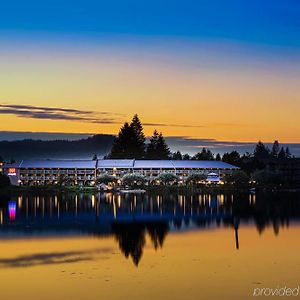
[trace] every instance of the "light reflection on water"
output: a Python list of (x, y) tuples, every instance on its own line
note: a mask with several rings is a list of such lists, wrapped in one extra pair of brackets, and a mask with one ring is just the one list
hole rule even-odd
[[(232, 277), (243, 286), (243, 268), (248, 268), (251, 278), (247, 279), (247, 290), (239, 289), (228, 294), (231, 299), (242, 295), (248, 297), (249, 289), (254, 282), (258, 282), (252, 267), (261, 268), (261, 261), (275, 260), (282, 273), (277, 279), (282, 275), (289, 279), (288, 273), (299, 278), (300, 270), (298, 256), (300, 245), (294, 238), (300, 231), (297, 224), (300, 218), (300, 198), (298, 194), (170, 194), (166, 195), (148, 194), (143, 195), (99, 193), (94, 195), (86, 194), (70, 194), (27, 196), (1, 198), (0, 215), (0, 240), (2, 245), (0, 249), (0, 275), (15, 280), (20, 280), (20, 269), (31, 279), (37, 275), (37, 270), (45, 272), (44, 280), (38, 278), (42, 288), (48, 290), (47, 281), (53, 283), (60, 279), (62, 273), (67, 272), (71, 277), (62, 279), (66, 285), (54, 292), (49, 292), (49, 299), (60, 299), (62, 293), (69, 295), (75, 292), (67, 286), (73, 273), (77, 274), (82, 280), (81, 290), (86, 290), (87, 280), (97, 280), (98, 284), (108, 282), (104, 277), (109, 273), (116, 287), (123, 281), (127, 282), (125, 290), (135, 287), (135, 283), (129, 279), (133, 276), (142, 283), (141, 291), (147, 290), (149, 286), (148, 279), (152, 275), (167, 281), (164, 286), (168, 291), (161, 294), (161, 299), (166, 299), (173, 294), (168, 290), (172, 285), (176, 292), (173, 299), (182, 294), (187, 299), (194, 299), (200, 290), (195, 287), (189, 289), (194, 291), (189, 297), (184, 287), (176, 286), (177, 276), (189, 277), (189, 283), (197, 279), (202, 281), (202, 289), (208, 289), (213, 282), (211, 267), (221, 274), (218, 280), (227, 280)], [(83, 296), (78, 293), (78, 299), (97, 299), (101, 293), (99, 289), (95, 288)], [(117, 299), (120, 291), (108, 289), (103, 285), (106, 295), (112, 299)], [(269, 277), (268, 268), (263, 268), (265, 282), (276, 274), (276, 269)], [(33, 300), (29, 284), (23, 287)], [(211, 295), (206, 294), (207, 299), (217, 298), (218, 291)], [(160, 298), (152, 291), (144, 295), (147, 300), (150, 295)], [(290, 269), (291, 263), (296, 263), (295, 274)], [(275, 266), (274, 261), (269, 261), (269, 270)], [(8, 294), (9, 281), (6, 286), (1, 286)], [(228, 266), (232, 266), (237, 269), (232, 272)], [(287, 282), (293, 282), (292, 276)], [(139, 275), (133, 270), (140, 270)], [(80, 273), (88, 275), (80, 277)], [(86, 268), (91, 270), (86, 274)], [(173, 272), (178, 272), (175, 278)], [(72, 298), (77, 299), (77, 293)]]

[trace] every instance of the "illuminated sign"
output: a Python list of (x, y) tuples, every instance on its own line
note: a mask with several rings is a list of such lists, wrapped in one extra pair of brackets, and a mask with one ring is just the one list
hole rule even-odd
[(9, 219), (10, 221), (14, 221), (16, 217), (16, 201), (9, 201), (8, 204), (8, 209)]
[(15, 176), (16, 174), (16, 169), (14, 168), (9, 168), (8, 171), (8, 175), (11, 176)]

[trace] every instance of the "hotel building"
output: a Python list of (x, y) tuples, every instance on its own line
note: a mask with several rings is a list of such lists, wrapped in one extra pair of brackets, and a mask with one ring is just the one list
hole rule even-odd
[(134, 173), (143, 175), (152, 180), (164, 172), (172, 173), (178, 176), (180, 180), (184, 181), (191, 173), (200, 173), (211, 177), (216, 176), (219, 182), (226, 175), (239, 168), (224, 162), (218, 161), (179, 160), (145, 160), (123, 159), (100, 159), (96, 160), (24, 160), (18, 163), (4, 165), (4, 171), (10, 178), (12, 185), (46, 185), (57, 184), (63, 180), (65, 184), (74, 185), (94, 185), (98, 176), (102, 174), (109, 174), (121, 179), (125, 174)]

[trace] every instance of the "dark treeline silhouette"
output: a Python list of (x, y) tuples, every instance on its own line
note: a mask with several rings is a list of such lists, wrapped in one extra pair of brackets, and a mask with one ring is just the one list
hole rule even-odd
[(99, 134), (88, 138), (73, 141), (63, 140), (48, 141), (27, 139), (26, 140), (12, 141), (0, 141), (0, 151), (1, 155), (6, 161), (15, 160), (28, 159), (32, 158), (37, 159), (60, 158), (65, 158), (69, 159), (76, 158), (82, 158), (91, 159), (95, 153), (100, 157), (103, 156), (110, 151), (112, 143), (115, 137), (113, 135), (103, 134)]
[(271, 149), (266, 146), (259, 140), (252, 153), (241, 154), (236, 151), (227, 152), (222, 155), (220, 153), (214, 154), (210, 149), (204, 148), (193, 156), (186, 154), (182, 154), (179, 150), (172, 154), (162, 134), (155, 131), (147, 144), (141, 121), (136, 114), (130, 123), (125, 123), (121, 128), (118, 135), (114, 141), (111, 151), (107, 158), (112, 158), (127, 159), (131, 158), (136, 159), (150, 159), (199, 160), (222, 161), (237, 166), (241, 169), (230, 176), (227, 176), (225, 182), (230, 184), (243, 185), (248, 185), (250, 181), (257, 184), (269, 185), (290, 184), (300, 184), (300, 161), (292, 157), (289, 148), (282, 147), (276, 139)]
[(154, 130), (153, 134), (150, 138), (150, 142), (146, 144), (146, 139), (144, 134), (142, 125), (138, 115), (134, 115), (134, 116), (130, 124), (127, 122), (122, 126), (118, 134), (113, 143), (111, 151), (107, 158), (128, 159), (169, 159), (171, 154), (170, 150), (164, 139), (163, 135)]

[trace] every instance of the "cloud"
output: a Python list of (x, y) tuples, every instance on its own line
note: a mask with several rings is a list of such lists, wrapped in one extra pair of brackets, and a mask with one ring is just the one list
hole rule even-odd
[[(18, 117), (25, 118), (56, 120), (76, 121), (92, 123), (103, 124), (123, 124), (125, 120), (124, 121), (125, 114), (102, 111), (102, 112), (65, 108), (51, 107), (47, 107), (27, 105), (5, 104), (0, 104), (0, 114), (4, 115), (5, 114), (14, 115)], [(199, 128), (204, 126), (199, 125), (177, 124), (155, 123), (147, 123), (143, 123), (144, 126), (171, 127), (190, 127)]]
[(96, 112), (85, 110), (81, 110), (65, 108), (50, 107), (46, 107), (26, 105), (16, 105), (0, 104), (0, 114), (5, 114), (14, 115), (18, 117), (40, 119), (57, 120), (78, 121), (91, 123), (108, 124), (117, 124), (122, 123), (123, 114), (107, 112)]
[(69, 263), (74, 263), (84, 261), (88, 261), (93, 260), (95, 255), (103, 253), (107, 253), (112, 252), (112, 248), (105, 248), (101, 249), (95, 249), (87, 251), (75, 251), (59, 252), (43, 253), (39, 253), (28, 255), (21, 255), (16, 257), (10, 258), (0, 258), (0, 267), (15, 268), (26, 267), (30, 267), (42, 265), (64, 264)]
[(157, 123), (143, 123), (143, 126), (149, 126), (166, 127), (174, 127), (191, 128), (202, 128), (206, 126), (200, 125), (196, 125), (180, 124), (173, 124)]

